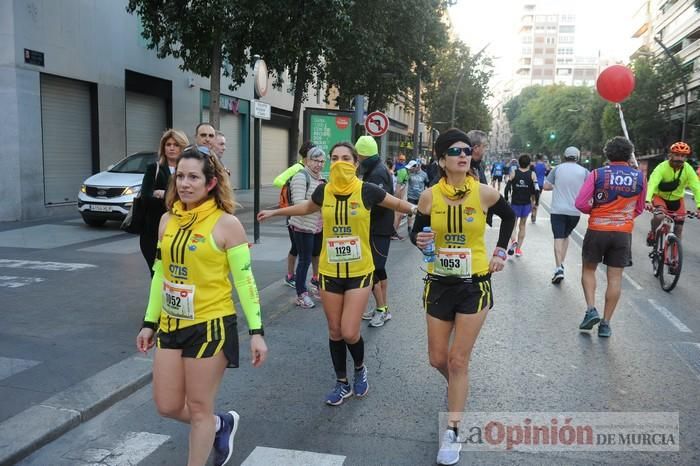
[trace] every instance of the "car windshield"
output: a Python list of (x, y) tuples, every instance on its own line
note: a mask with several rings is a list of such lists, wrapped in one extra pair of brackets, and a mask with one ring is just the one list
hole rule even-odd
[(147, 166), (151, 163), (155, 162), (157, 157), (155, 153), (140, 153), (129, 156), (118, 163), (108, 171), (115, 173), (145, 173)]

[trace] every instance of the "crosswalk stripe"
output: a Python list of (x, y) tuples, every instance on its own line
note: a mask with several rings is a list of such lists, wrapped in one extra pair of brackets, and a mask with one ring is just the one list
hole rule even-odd
[(0, 355), (0, 380), (4, 379), (23, 371), (40, 364), (40, 361), (25, 359), (2, 357)]
[(346, 458), (345, 456), (326, 454), (304, 451), (281, 449), (257, 446), (241, 465), (242, 466), (301, 466), (313, 464), (315, 466), (342, 466)]
[(44, 278), (30, 277), (6, 276), (0, 275), (0, 287), (12, 288), (16, 288), (36, 283), (43, 282)]
[(152, 453), (161, 445), (171, 438), (166, 435), (156, 434), (145, 432), (127, 432), (122, 439), (112, 450), (102, 449), (93, 449), (90, 453), (92, 457), (89, 461), (98, 461), (94, 463), (88, 463), (88, 466), (130, 466), (137, 465), (144, 459)]
[(74, 271), (92, 268), (96, 268), (97, 265), (77, 263), (68, 263), (45, 261), (13, 260), (5, 259), (0, 259), (0, 267), (11, 268), (18, 268), (35, 270), (58, 271)]

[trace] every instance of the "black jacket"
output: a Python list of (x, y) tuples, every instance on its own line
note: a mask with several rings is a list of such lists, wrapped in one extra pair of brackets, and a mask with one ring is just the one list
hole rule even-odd
[(142, 183), (140, 196), (146, 209), (146, 214), (143, 233), (156, 238), (160, 219), (166, 211), (165, 200), (153, 197), (154, 190), (167, 190), (170, 180), (171, 175), (167, 163), (159, 165), (156, 177), (156, 163), (152, 163), (147, 168)]
[[(372, 183), (380, 187), (390, 194), (394, 195), (392, 176), (388, 169), (379, 156), (375, 156), (364, 160), (361, 165), (363, 174), (362, 178), (364, 182)], [(370, 231), (371, 235), (386, 236), (390, 236), (394, 234), (393, 222), (394, 220), (394, 214), (392, 210), (379, 206), (373, 206), (370, 216)]]

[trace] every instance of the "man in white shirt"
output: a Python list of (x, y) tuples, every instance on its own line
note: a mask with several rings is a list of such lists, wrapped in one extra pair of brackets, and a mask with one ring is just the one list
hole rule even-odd
[(580, 152), (578, 148), (571, 146), (565, 149), (564, 156), (565, 162), (551, 170), (546, 178), (543, 189), (546, 191), (553, 190), (550, 212), (551, 225), (554, 238), (554, 253), (556, 266), (551, 282), (558, 285), (564, 278), (564, 263), (568, 247), (570, 234), (575, 228), (580, 218), (580, 212), (575, 206), (575, 200), (588, 174), (588, 170), (577, 164), (580, 157)]

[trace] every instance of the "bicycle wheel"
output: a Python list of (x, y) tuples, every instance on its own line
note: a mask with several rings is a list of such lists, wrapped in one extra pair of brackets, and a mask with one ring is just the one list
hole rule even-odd
[(662, 289), (669, 293), (676, 285), (679, 279), (682, 267), (682, 250), (681, 243), (675, 235), (669, 234), (664, 248), (659, 268), (660, 272), (659, 277)]
[(662, 256), (663, 244), (663, 234), (657, 234), (656, 243), (650, 255), (652, 261), (653, 275), (658, 278), (661, 272), (662, 268), (663, 260)]

